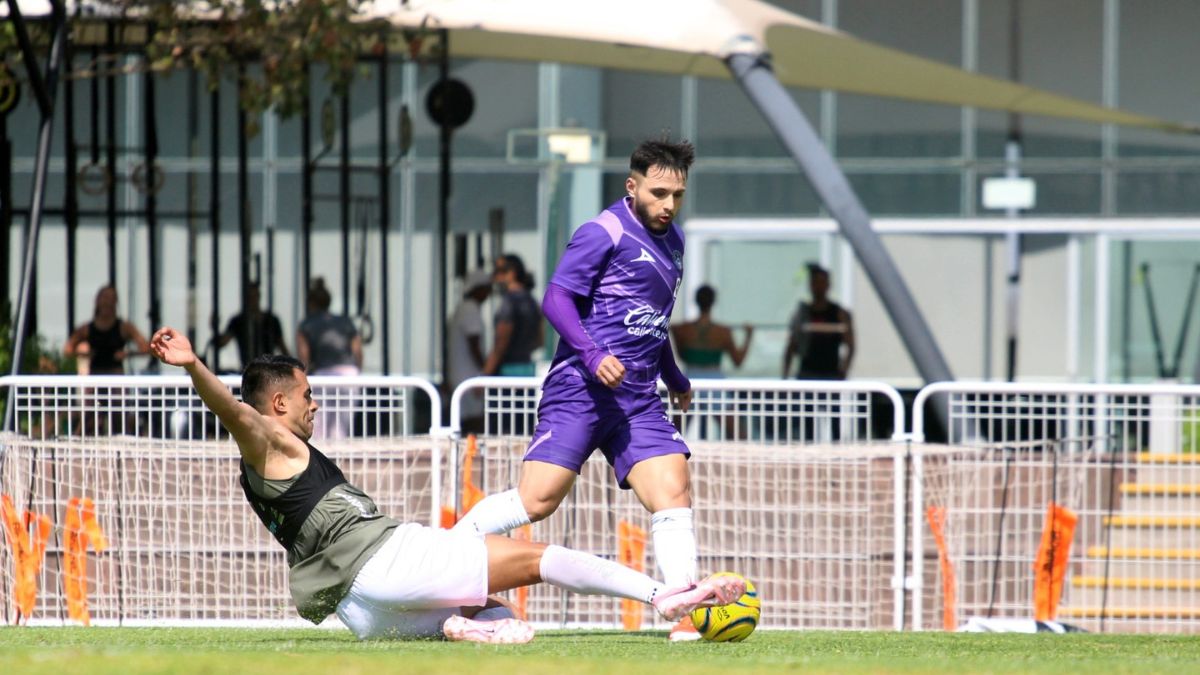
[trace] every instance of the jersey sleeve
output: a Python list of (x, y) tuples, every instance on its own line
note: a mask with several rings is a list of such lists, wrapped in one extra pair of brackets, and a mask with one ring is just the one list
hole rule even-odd
[(598, 223), (590, 222), (580, 227), (571, 238), (558, 264), (550, 283), (557, 285), (581, 296), (590, 296), (596, 284), (603, 274), (606, 264), (615, 244), (608, 231)]

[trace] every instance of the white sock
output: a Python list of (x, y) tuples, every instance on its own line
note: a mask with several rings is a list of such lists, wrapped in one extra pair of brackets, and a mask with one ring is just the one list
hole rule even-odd
[(641, 573), (612, 561), (555, 545), (546, 547), (540, 562), (540, 575), (546, 583), (580, 594), (613, 596), (650, 603), (656, 593), (663, 585)]
[(504, 492), (488, 496), (475, 505), (452, 529), (480, 534), (502, 534), (531, 522), (516, 488)]
[(660, 573), (667, 587), (672, 588), (689, 585), (697, 582), (697, 548), (691, 508), (684, 507), (658, 511), (652, 515), (651, 531), (655, 556)]

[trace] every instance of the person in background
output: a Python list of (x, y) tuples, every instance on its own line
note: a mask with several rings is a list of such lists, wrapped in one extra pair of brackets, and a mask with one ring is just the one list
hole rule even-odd
[(117, 317), (118, 294), (113, 286), (107, 285), (99, 289), (95, 297), (93, 320), (73, 330), (64, 347), (64, 354), (76, 357), (80, 374), (107, 375), (125, 375), (125, 361), (130, 353), (126, 348), (132, 341), (135, 354), (149, 354), (149, 343), (133, 324)]
[(536, 373), (531, 355), (544, 344), (544, 330), (541, 311), (530, 293), (534, 283), (521, 258), (513, 254), (505, 254), (497, 260), (493, 279), (503, 290), (494, 320), (494, 342), (483, 368), (483, 375), (532, 376)]
[[(481, 305), (490, 295), (492, 290), (492, 276), (482, 269), (471, 272), (466, 279), (463, 296), (451, 319), (449, 329), (449, 380), (447, 394), (452, 395), (454, 391), (463, 381), (482, 374), (486, 359), (482, 343), (484, 328)], [(462, 427), (465, 432), (482, 432), (483, 402), (479, 392), (469, 392), (462, 400)]]
[[(331, 296), (321, 276), (313, 281), (308, 294), (308, 314), (298, 328), (296, 339), (298, 358), (306, 365), (308, 373), (319, 376), (355, 376), (361, 372), (363, 357), (361, 336), (350, 318), (330, 313)], [(327, 438), (344, 438), (350, 435), (352, 427), (355, 390), (350, 388), (336, 388), (331, 392), (326, 390), (327, 409), (323, 412), (320, 427)]]
[(259, 355), (278, 353), (287, 356), (289, 352), (284, 341), (282, 326), (278, 318), (272, 313), (261, 309), (260, 286), (256, 283), (248, 286), (244, 310), (231, 318), (224, 332), (216, 340), (217, 349), (225, 347), (230, 341), (236, 339), (241, 363), (244, 367)]
[(703, 285), (696, 291), (695, 299), (700, 311), (700, 317), (694, 321), (678, 324), (672, 327), (672, 335), (675, 346), (686, 368), (687, 375), (692, 378), (724, 378), (721, 368), (722, 357), (727, 354), (735, 367), (740, 367), (747, 354), (754, 327), (748, 324), (744, 326), (744, 339), (740, 348), (735, 342), (732, 329), (711, 319), (717, 293), (710, 285)]
[(786, 379), (790, 376), (791, 362), (797, 356), (799, 360), (798, 379), (845, 380), (855, 352), (855, 337), (850, 313), (839, 305), (829, 300), (830, 274), (827, 270), (815, 264), (808, 264), (811, 302), (801, 302), (792, 320), (781, 376)]
[[(717, 295), (715, 289), (705, 284), (696, 291), (695, 299), (700, 311), (700, 317), (693, 321), (672, 326), (672, 339), (690, 379), (712, 379), (725, 377), (721, 367), (723, 356), (728, 355), (735, 367), (740, 367), (746, 357), (754, 328), (748, 324), (744, 326), (744, 337), (741, 347), (737, 345), (731, 328), (712, 320), (712, 311)], [(745, 438), (746, 429), (738, 429), (738, 415), (732, 414), (736, 408), (728, 401), (720, 401), (731, 396), (725, 392), (703, 391), (697, 393), (693, 403), (699, 439), (708, 439), (711, 425), (723, 424), (726, 439)]]

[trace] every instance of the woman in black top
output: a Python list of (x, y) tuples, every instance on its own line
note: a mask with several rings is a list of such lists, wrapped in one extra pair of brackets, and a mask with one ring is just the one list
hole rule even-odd
[(90, 322), (79, 327), (71, 334), (63, 350), (67, 356), (88, 357), (78, 359), (79, 373), (101, 375), (124, 374), (124, 361), (129, 353), (126, 349), (127, 343), (134, 342), (136, 354), (149, 353), (149, 343), (132, 323), (121, 320), (116, 313), (118, 298), (114, 286), (104, 286), (98, 292), (95, 299), (94, 315)]

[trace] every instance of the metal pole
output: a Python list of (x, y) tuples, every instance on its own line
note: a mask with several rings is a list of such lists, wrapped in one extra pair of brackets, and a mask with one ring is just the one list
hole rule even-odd
[(221, 154), (220, 139), (220, 88), (219, 83), (211, 90), (210, 98), (210, 186), (211, 272), (211, 301), (210, 332), (214, 347), (211, 365), (213, 372), (220, 372), (219, 357), (219, 350), (216, 346), (216, 340), (220, 333), (220, 260), (221, 210), (220, 189), (221, 176), (220, 165)]
[(237, 198), (240, 254), (239, 271), (240, 306), (243, 318), (243, 329), (247, 334), (245, 338), (252, 347), (258, 343), (254, 321), (249, 321), (247, 302), (249, 287), (252, 281), (251, 268), (252, 257), (248, 173), (248, 142), (246, 128), (246, 114), (241, 104), (245, 77), (245, 63), (239, 63), (237, 70), (238, 83), (237, 92)]
[[(1021, 234), (1014, 229), (1006, 233), (1007, 273), (1006, 331), (1006, 374), (1008, 382), (1015, 381), (1017, 361), (1017, 345), (1019, 325), (1021, 258)], [(1008, 116), (1008, 138), (1005, 150), (1006, 164), (1005, 177), (1014, 181), (1019, 175), (1019, 165), (1021, 158), (1021, 117), (1011, 112)], [(1009, 46), (1009, 77), (1014, 82), (1020, 82), (1020, 0), (1012, 0), (1012, 11), (1010, 15)], [(1019, 218), (1019, 209), (1010, 206), (1006, 210), (1006, 217), (1011, 220)]]
[[(76, 304), (75, 299), (76, 281), (77, 235), (79, 216), (76, 178), (78, 169), (78, 156), (74, 124), (74, 80), (69, 78), (64, 83), (64, 135), (65, 155), (64, 196), (64, 215), (66, 230), (66, 313), (68, 330), (73, 330), (76, 324)], [(65, 59), (68, 70), (73, 68), (74, 56), (73, 51), (68, 44), (65, 48)]]
[(311, 282), (311, 246), (313, 217), (312, 152), (311, 147), (310, 80), (308, 64), (303, 68), (304, 94), (300, 124), (302, 164), (301, 173), (301, 226), (303, 298), (304, 310), (307, 311), (308, 293)]
[[(40, 92), (39, 99), (45, 99), (49, 107), (42, 110), (39, 131), (26, 244), (23, 262), (16, 321), (14, 327), (11, 375), (19, 372), (24, 347), (26, 323), (28, 319), (30, 291), (38, 247), (38, 237), (40, 229), (51, 150), (55, 99), (67, 34), (66, 19), (60, 2), (54, 2), (52, 18), (55, 28), (54, 38), (50, 49), (44, 90)], [(7, 404), (3, 429), (11, 429), (15, 388), (9, 387)], [(23, 20), (14, 0), (9, 0), (10, 20), (19, 31), (24, 29)], [(26, 62), (28, 71), (32, 73), (39, 70), (32, 53), (28, 53)]]
[(340, 100), (341, 116), (340, 122), (341, 130), (341, 147), (339, 167), (339, 192), (340, 196), (339, 209), (342, 239), (341, 246), (341, 268), (343, 304), (342, 313), (348, 316), (351, 312), (350, 279), (350, 202), (351, 198), (350, 175), (350, 101), (348, 87)]
[(379, 110), (379, 131), (378, 148), (379, 170), (379, 207), (381, 285), (382, 359), (382, 371), (384, 375), (390, 374), (389, 259), (388, 255), (390, 223), (390, 193), (389, 186), (391, 169), (388, 159), (388, 56), (386, 52), (380, 57), (378, 78)]
[[(148, 258), (147, 266), (149, 289), (149, 310), (150, 332), (156, 331), (161, 325), (161, 306), (159, 268), (159, 241), (157, 205), (157, 175), (156, 166), (158, 149), (157, 144), (155, 86), (155, 79), (147, 57), (144, 78), (144, 100), (143, 105), (144, 125), (144, 171)], [(152, 36), (152, 28), (147, 34)]]
[[(451, 165), (452, 127), (444, 121), (439, 128), (439, 192), (437, 232), (435, 246), (435, 282), (434, 315), (437, 319), (435, 329), (439, 337), (441, 366), (439, 370), (442, 384), (447, 386), (450, 381), (448, 357), (449, 345), (448, 333), (446, 329), (448, 313), (447, 304), (447, 239), (449, 223), (449, 205), (452, 178)], [(441, 36), (442, 41), (439, 62), (439, 80), (444, 81), (449, 79), (449, 41), (448, 31), (442, 31)]]
[[(115, 69), (110, 68), (106, 84), (106, 164), (108, 180), (108, 188), (106, 198), (107, 220), (108, 285), (116, 287), (117, 277), (117, 183), (116, 179), (117, 171), (116, 145), (117, 141), (116, 128), (116, 84)], [(106, 22), (106, 50), (109, 57), (115, 53), (115, 28), (113, 22)]]
[(7, 130), (7, 116), (0, 114), (0, 314), (5, 321), (10, 317), (10, 287), (9, 283), (10, 267), (10, 241), (13, 217), (13, 198), (11, 168), (12, 164), (12, 152)]
[[(189, 168), (187, 176), (186, 191), (187, 215), (187, 263), (186, 278), (187, 300), (187, 336), (192, 345), (196, 345), (196, 333), (197, 249), (196, 251), (198, 225), (196, 217), (197, 207), (197, 174)], [(188, 69), (188, 87), (186, 121), (188, 133), (188, 154), (189, 166), (199, 151), (198, 126), (198, 114), (197, 73), (195, 69)]]
[(869, 216), (851, 187), (847, 179), (822, 143), (806, 117), (772, 72), (764, 53), (736, 53), (728, 57), (727, 64), (734, 76), (804, 172), (830, 214), (838, 223), (840, 232), (854, 250), (896, 328), (921, 376), (927, 382), (950, 381), (953, 377), (931, 332), (894, 263), (871, 226)]

